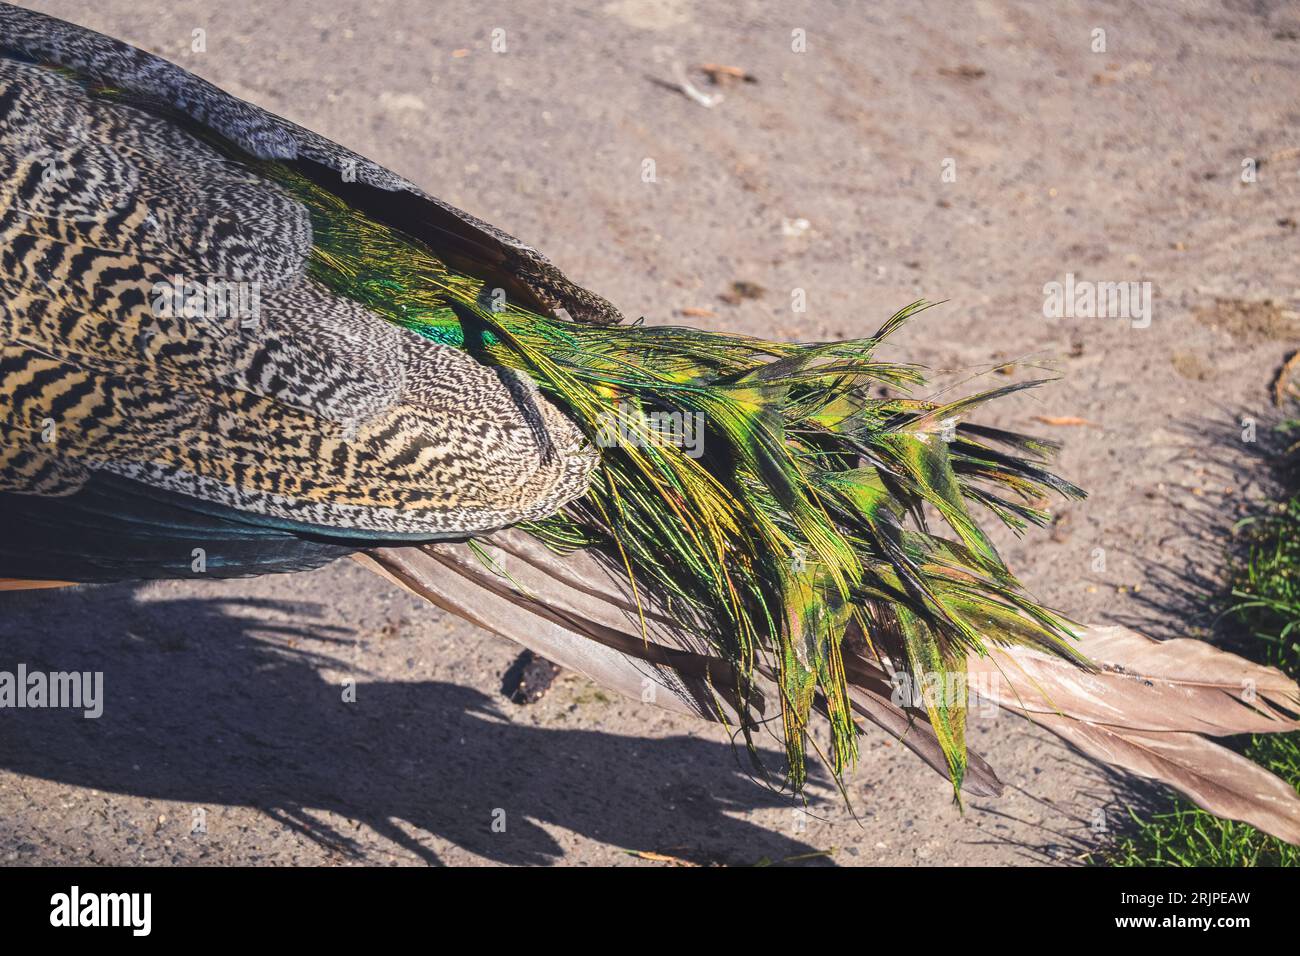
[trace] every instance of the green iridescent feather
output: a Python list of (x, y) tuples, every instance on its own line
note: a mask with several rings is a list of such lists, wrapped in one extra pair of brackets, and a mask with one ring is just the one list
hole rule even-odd
[[(904, 308), (869, 339), (799, 346), (689, 328), (580, 325), (536, 314), (500, 300), (481, 280), (453, 271), (424, 245), (361, 214), (331, 193), (281, 165), (263, 164), (265, 169), (311, 209), (316, 243), (309, 269), (320, 282), (432, 341), (466, 349), (481, 361), (525, 372), (601, 446), (601, 465), (588, 494), (558, 514), (524, 527), (555, 549), (597, 548), (623, 567), (639, 594), (653, 594), (683, 626), (703, 636), (747, 680), (761, 664), (780, 684), (789, 773), (795, 788), (803, 786), (811, 722), (819, 708), (830, 718), (830, 766), (838, 776), (856, 757), (856, 731), (842, 659), (846, 625), (855, 618), (869, 641), (900, 649), (898, 663), (917, 676), (937, 672), (964, 674), (966, 655), (994, 644), (1028, 644), (1072, 656), (1069, 624), (1025, 597), (970, 510), (979, 503), (1016, 529), (1046, 520), (1037, 503), (1047, 488), (1072, 497), (1083, 493), (1043, 469), (1052, 445), (958, 421), (970, 408), (1032, 382), (945, 404), (870, 395), (874, 386), (905, 392), (924, 383), (921, 369), (876, 360), (877, 345), (925, 304)], [(928, 694), (925, 704), (958, 788), (965, 770), (964, 701)], [(660, 422), (703, 422), (702, 453), (665, 438)], [(927, 529), (926, 510), (944, 520), (951, 538)], [(619, 422), (618, 441), (608, 440), (612, 421)]]

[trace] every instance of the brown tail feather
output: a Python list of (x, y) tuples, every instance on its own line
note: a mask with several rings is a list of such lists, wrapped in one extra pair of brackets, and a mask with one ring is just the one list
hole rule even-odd
[(1204, 737), (1300, 730), (1300, 688), (1280, 671), (1247, 661), (1202, 642), (1182, 639), (1160, 642), (1121, 627), (1091, 628), (1080, 637), (1080, 650), (1099, 666), (1091, 673), (1025, 648), (1002, 649), (968, 663), (974, 686), (1003, 706), (1051, 730), (1094, 759), (1177, 789), (1202, 808), (1221, 817), (1242, 820), (1293, 844), (1300, 844), (1300, 793), (1279, 778), (1236, 753)]
[[(1251, 663), (1196, 640), (1158, 642), (1122, 628), (1094, 628), (1081, 635), (1080, 650), (1099, 666), (1089, 672), (1056, 658), (1022, 648), (998, 649), (969, 663), (972, 686), (1003, 708), (1040, 723), (1100, 762), (1170, 785), (1215, 815), (1243, 820), (1287, 841), (1300, 844), (1300, 794), (1269, 772), (1200, 735), (1282, 732), (1299, 728), (1300, 688), (1278, 670)], [(623, 577), (584, 551), (560, 557), (523, 532), (505, 531), (480, 541), (492, 564), (488, 565), (466, 544), (445, 544), (378, 550), (357, 557), (362, 563), (430, 602), (496, 632), (611, 689), (686, 714), (735, 722), (740, 711), (737, 675), (697, 636), (687, 633), (643, 594), (642, 610)], [(920, 711), (896, 705), (887, 671), (879, 660), (853, 652), (844, 657), (855, 711), (895, 737), (945, 777), (948, 765), (931, 726)], [(991, 766), (971, 753), (964, 790), (975, 795), (997, 794), (1002, 788)], [(753, 709), (758, 714), (779, 710), (771, 672), (760, 666)]]

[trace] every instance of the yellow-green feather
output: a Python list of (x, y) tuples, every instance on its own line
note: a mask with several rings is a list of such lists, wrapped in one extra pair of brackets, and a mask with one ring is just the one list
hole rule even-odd
[[(601, 467), (587, 495), (560, 513), (524, 527), (555, 549), (595, 548), (626, 569), (639, 593), (653, 593), (685, 627), (704, 635), (745, 680), (760, 662), (778, 676), (791, 780), (799, 788), (805, 780), (804, 755), (816, 706), (830, 718), (832, 768), (838, 775), (856, 756), (856, 730), (845, 677), (842, 640), (851, 615), (876, 624), (868, 640), (901, 635), (900, 664), (919, 677), (933, 671), (964, 674), (965, 655), (990, 643), (1030, 643), (1069, 654), (1069, 625), (1023, 596), (968, 508), (979, 501), (1010, 521), (1042, 519), (1029, 504), (1048, 485), (1071, 495), (1079, 492), (1026, 459), (1010, 457), (968, 431), (955, 442), (946, 421), (969, 406), (872, 397), (870, 389), (883, 384), (897, 390), (922, 384), (921, 370), (875, 359), (878, 343), (924, 305), (919, 302), (892, 317), (876, 336), (859, 341), (796, 345), (686, 328), (576, 325), (496, 301), (481, 279), (453, 271), (433, 250), (350, 207), (345, 201), (282, 165), (263, 164), (263, 169), (297, 195), (312, 212), (316, 246), (309, 269), (320, 282), (429, 339), (467, 349), (481, 361), (525, 372), (597, 442), (611, 416), (621, 416), (632, 437), (601, 449)], [(939, 699), (925, 703), (957, 786), (965, 769), (964, 702)], [(655, 434), (646, 415), (663, 412), (701, 416), (706, 428), (701, 458)], [(952, 541), (904, 524), (928, 505), (935, 507), (957, 536)], [(994, 438), (1039, 458), (1046, 448), (1014, 436)]]

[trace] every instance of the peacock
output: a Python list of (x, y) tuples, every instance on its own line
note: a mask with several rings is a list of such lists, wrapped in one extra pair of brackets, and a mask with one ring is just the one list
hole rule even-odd
[(0, 5), (0, 283), (0, 590), (175, 578), (223, 578), (309, 570), (347, 556), (421, 597), (620, 692), (731, 727), (757, 761), (762, 734), (781, 741), (783, 764), (756, 769), (801, 793), (816, 759), (840, 782), (857, 763), (859, 739), (874, 724), (951, 781), (955, 797), (998, 793), (995, 771), (964, 743), (970, 693), (1045, 726), (1099, 761), (1177, 787), (1206, 809), (1300, 843), (1300, 795), (1211, 737), (1296, 729), (1300, 692), (1283, 674), (1189, 639), (1157, 642), (1120, 627), (1083, 627), (1031, 598), (999, 555), (986, 528), (989, 517), (1019, 532), (1048, 521), (1047, 497), (1081, 498), (1084, 492), (1050, 470), (1054, 444), (972, 421), (980, 405), (1042, 382), (1013, 383), (952, 400), (924, 399), (925, 369), (882, 359), (880, 344), (929, 304), (911, 303), (860, 340), (791, 344), (702, 329), (627, 322), (610, 302), (574, 284), (541, 253), (356, 154), (227, 93), (162, 59), (93, 31), (9, 5)]

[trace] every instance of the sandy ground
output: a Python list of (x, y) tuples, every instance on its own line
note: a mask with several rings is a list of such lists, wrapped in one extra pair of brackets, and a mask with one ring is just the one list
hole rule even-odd
[[(1300, 295), (1300, 11), (1284, 2), (1050, 3), (784, 3), (621, 0), (568, 5), (419, 0), (151, 3), (99, 0), (34, 4), (169, 57), (231, 91), (347, 144), (541, 248), (572, 276), (648, 322), (688, 321), (755, 334), (806, 339), (862, 335), (914, 297), (949, 300), (899, 335), (893, 355), (939, 367), (942, 382), (1002, 383), (1044, 364), (1061, 372), (1059, 383), (991, 409), (988, 421), (1064, 439), (1063, 472), (1093, 494), (1022, 543), (1003, 535), (1009, 560), (1038, 597), (1084, 621), (1137, 623), (1156, 634), (1191, 633), (1204, 625), (1181, 606), (1180, 589), (1214, 567), (1235, 513), (1266, 492), (1240, 419), (1269, 420), (1269, 377), (1296, 344)], [(0, 711), (0, 862), (636, 864), (632, 850), (728, 864), (789, 860), (832, 865), (1071, 863), (1119, 824), (1134, 790), (1013, 717), (975, 719), (971, 737), (1009, 784), (1006, 796), (953, 808), (947, 783), (875, 733), (850, 786), (858, 820), (822, 785), (807, 814), (747, 778), (723, 732), (610, 696), (571, 675), (534, 707), (507, 702), (500, 683), (517, 650), (505, 640), (429, 609), (347, 562), (299, 577), (0, 595), (0, 665), (104, 671), (107, 709), (98, 721), (62, 712)], [(1045, 283), (1081, 280), (1152, 283), (1152, 319), (1043, 317)], [(663, 84), (700, 63), (738, 64), (754, 76), (709, 109)], [(721, 298), (739, 280), (764, 290), (733, 305)], [(356, 703), (341, 702), (342, 680), (359, 681)], [(1087, 419), (1088, 425), (1046, 425), (1035, 417)], [(202, 28), (207, 51), (191, 52), (192, 31)], [(792, 51), (793, 30), (806, 31), (806, 52)], [(793, 311), (794, 289), (805, 290), (807, 312)], [(683, 321), (682, 308), (716, 313)]]

